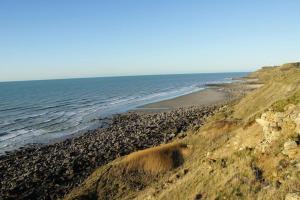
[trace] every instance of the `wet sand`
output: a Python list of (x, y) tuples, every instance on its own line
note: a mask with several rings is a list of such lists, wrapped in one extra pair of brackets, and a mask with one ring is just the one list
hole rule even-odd
[(244, 78), (236, 82), (231, 83), (215, 84), (208, 84), (205, 89), (195, 92), (170, 99), (152, 103), (141, 106), (131, 111), (132, 112), (151, 113), (168, 111), (180, 108), (187, 108), (193, 106), (200, 106), (221, 105), (238, 98), (242, 97), (246, 93), (250, 91), (254, 90), (264, 85), (260, 83), (255, 79), (246, 79)]
[(205, 106), (217, 104), (221, 104), (227, 101), (228, 99), (228, 91), (221, 87), (216, 87), (218, 88), (209, 88), (192, 93), (171, 99), (148, 104), (134, 109), (134, 111), (145, 112), (160, 112), (181, 108), (195, 106)]

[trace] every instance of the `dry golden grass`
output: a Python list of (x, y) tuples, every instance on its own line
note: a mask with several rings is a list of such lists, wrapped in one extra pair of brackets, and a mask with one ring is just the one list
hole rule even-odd
[(66, 200), (85, 199), (132, 199), (137, 190), (145, 189), (144, 187), (156, 181), (158, 177), (163, 176), (165, 172), (167, 172), (176, 168), (183, 164), (185, 158), (190, 155), (192, 150), (184, 143), (173, 142), (175, 143), (167, 144), (135, 152), (124, 157), (118, 159), (107, 165), (103, 166), (98, 169), (79, 187), (75, 189), (65, 197)]
[(140, 171), (149, 172), (155, 174), (168, 171), (173, 169), (179, 166), (183, 163), (185, 157), (187, 157), (191, 150), (186, 144), (180, 143), (170, 143), (172, 144), (167, 144), (156, 147), (143, 150), (133, 153), (125, 157), (121, 165), (125, 169), (131, 171)]
[[(272, 144), (269, 150), (265, 153), (260, 153), (255, 150), (256, 145), (262, 140), (262, 128), (255, 122), (255, 118), (259, 117), (261, 113), (275, 105), (279, 110), (288, 103), (299, 103), (299, 94), (295, 92), (300, 90), (300, 63), (288, 64), (279, 67), (268, 67), (252, 74), (251, 78), (257, 78), (265, 85), (247, 94), (241, 101), (233, 105), (229, 105), (209, 119), (207, 123), (196, 133), (190, 134), (181, 142), (168, 144), (136, 152), (115, 161), (98, 169), (83, 183), (81, 187), (77, 188), (70, 194), (68, 199), (154, 199), (169, 200), (194, 199), (198, 197), (206, 199), (284, 199), (287, 192), (300, 191), (300, 173), (295, 170), (295, 166), (281, 153), (283, 144), (287, 139), (293, 136), (295, 127), (290, 125), (283, 127), (285, 131), (280, 139)], [(252, 119), (252, 123), (247, 122)]]
[(300, 88), (300, 71), (299, 63), (293, 64), (286, 64), (282, 66), (263, 69), (253, 73), (251, 76), (257, 78), (265, 84), (258, 89), (250, 93), (237, 104), (234, 108), (234, 112), (233, 117), (238, 119), (242, 119), (246, 123), (254, 119), (256, 116), (264, 111), (277, 101), (294, 95)]

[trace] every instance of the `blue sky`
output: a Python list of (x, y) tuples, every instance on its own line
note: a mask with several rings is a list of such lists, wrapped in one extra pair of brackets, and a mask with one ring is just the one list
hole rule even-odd
[(12, 0), (0, 0), (0, 81), (103, 76), (186, 73), (241, 71), (249, 71), (254, 70), (263, 65), (271, 65), (300, 60), (300, 1), (296, 0), (205, 0), (116, 0), (99, 1), (85, 0), (54, 0), (50, 1)]

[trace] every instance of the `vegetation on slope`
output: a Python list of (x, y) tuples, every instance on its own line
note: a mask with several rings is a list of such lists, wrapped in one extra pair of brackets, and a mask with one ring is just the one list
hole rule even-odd
[[(190, 131), (184, 139), (177, 139), (177, 143), (138, 152), (117, 160), (96, 170), (83, 184), (68, 195), (66, 199), (203, 199), (285, 199), (289, 200), (300, 198), (300, 106), (299, 102), (300, 80), (300, 63), (292, 63), (277, 67), (264, 68), (251, 74), (249, 78), (256, 79), (265, 85), (248, 94), (234, 105), (225, 106), (217, 113), (207, 121), (205, 125), (197, 131)], [(179, 158), (180, 162), (174, 162)]]
[(274, 103), (279, 100), (284, 99), (291, 96), (300, 89), (300, 63), (293, 63), (287, 64), (281, 66), (264, 68), (255, 72), (250, 75), (251, 78), (257, 78), (259, 81), (265, 83), (262, 87), (249, 94), (244, 98), (233, 108), (234, 112), (233, 117), (246, 121), (254, 117), (258, 114), (261, 114), (264, 110), (268, 108)]

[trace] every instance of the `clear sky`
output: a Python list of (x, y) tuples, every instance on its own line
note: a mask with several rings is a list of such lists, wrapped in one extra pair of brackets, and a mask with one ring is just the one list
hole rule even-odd
[(0, 81), (81, 77), (156, 74), (189, 73), (239, 71), (249, 71), (254, 70), (263, 65), (271, 65), (300, 60), (300, 0), (294, 0), (127, 0), (109, 0), (105, 1), (97, 0), (44, 0), (0, 0)]

